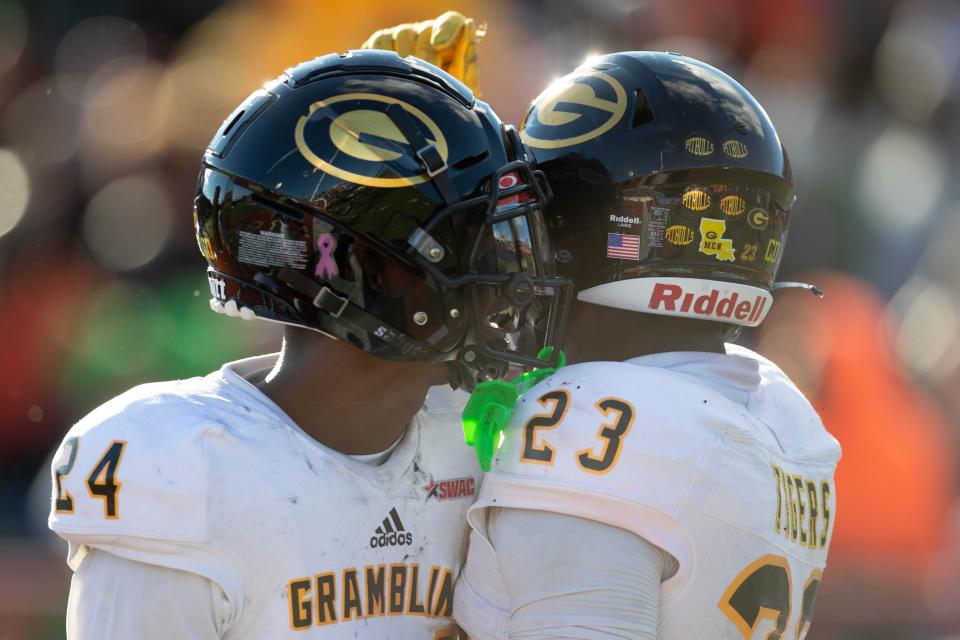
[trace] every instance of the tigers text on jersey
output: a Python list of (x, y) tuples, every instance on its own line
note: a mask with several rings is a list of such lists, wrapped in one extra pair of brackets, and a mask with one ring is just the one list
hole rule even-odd
[[(775, 629), (785, 638), (803, 638), (808, 630), (836, 515), (833, 475), (841, 450), (802, 395), (777, 366), (747, 349), (727, 344), (727, 354), (681, 352), (650, 355), (623, 362), (584, 363), (563, 368), (531, 390), (520, 401), (469, 519), (479, 534), (484, 535), (483, 509), (493, 507), (544, 510), (591, 519), (632, 531), (674, 555), (679, 570), (661, 585), (658, 637), (666, 640), (764, 638)], [(463, 621), (490, 618), (489, 611), (470, 588), (457, 593), (457, 617)], [(485, 581), (481, 593), (498, 583), (499, 575), (471, 576), (470, 585)], [(470, 553), (493, 553), (488, 544), (473, 544)], [(480, 638), (496, 635), (491, 629), (468, 629)], [(469, 563), (494, 568), (497, 562)]]
[(456, 632), (451, 616), (454, 581), (464, 558), (467, 528), (465, 514), (482, 479), (471, 450), (463, 445), (458, 422), (466, 394), (434, 388), (390, 457), (380, 466), (370, 466), (322, 446), (299, 429), (243, 376), (272, 366), (275, 355), (235, 362), (204, 378), (139, 386), (100, 407), (69, 430), (53, 462), (54, 492), (49, 527), (70, 543), (70, 565), (76, 570), (90, 546), (124, 558), (199, 574), (219, 584), (231, 605), (224, 638), (249, 639), (296, 637), (427, 639), (453, 637)]

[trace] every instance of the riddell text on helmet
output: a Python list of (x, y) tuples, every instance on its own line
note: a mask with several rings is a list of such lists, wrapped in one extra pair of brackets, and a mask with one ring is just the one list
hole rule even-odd
[(767, 302), (767, 297), (759, 294), (753, 299), (741, 299), (737, 291), (721, 298), (719, 289), (713, 289), (702, 295), (687, 291), (680, 284), (655, 283), (649, 299), (648, 307), (652, 312), (660, 311), (679, 314), (686, 314), (721, 320), (726, 319), (735, 319), (743, 323), (752, 325), (760, 321)]

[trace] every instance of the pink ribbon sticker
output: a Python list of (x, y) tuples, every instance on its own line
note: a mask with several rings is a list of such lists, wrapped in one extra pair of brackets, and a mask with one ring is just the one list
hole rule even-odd
[(317, 247), (320, 253), (315, 272), (315, 276), (320, 277), (331, 278), (338, 275), (338, 268), (336, 263), (333, 258), (333, 252), (337, 245), (336, 239), (330, 233), (323, 233), (317, 239)]

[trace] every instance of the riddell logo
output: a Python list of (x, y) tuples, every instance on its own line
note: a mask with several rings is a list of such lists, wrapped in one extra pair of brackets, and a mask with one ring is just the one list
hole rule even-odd
[(682, 315), (691, 315), (720, 320), (736, 320), (740, 324), (754, 325), (759, 323), (767, 305), (767, 294), (761, 294), (752, 299), (741, 299), (739, 293), (735, 292), (721, 298), (719, 290), (714, 288), (707, 293), (698, 295), (685, 289), (679, 284), (658, 283), (654, 285), (649, 299), (648, 308), (652, 311), (660, 311)]
[(622, 226), (625, 225), (636, 225), (641, 223), (641, 219), (637, 217), (620, 216), (612, 214), (609, 217), (609, 221), (617, 223)]
[(371, 548), (394, 546), (412, 545), (412, 533), (406, 531), (401, 521), (396, 508), (392, 508), (387, 517), (383, 519), (382, 524), (375, 530), (375, 534), (371, 537), (370, 542)]
[(471, 497), (475, 496), (475, 479), (472, 477), (466, 477), (436, 481), (432, 481), (423, 488), (427, 493), (427, 501), (431, 498), (436, 498), (440, 501)]

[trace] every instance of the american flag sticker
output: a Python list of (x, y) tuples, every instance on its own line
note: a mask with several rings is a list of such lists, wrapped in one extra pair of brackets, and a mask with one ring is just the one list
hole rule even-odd
[(606, 254), (608, 258), (632, 260), (639, 260), (640, 240), (640, 235), (616, 233), (608, 233), (607, 246)]

